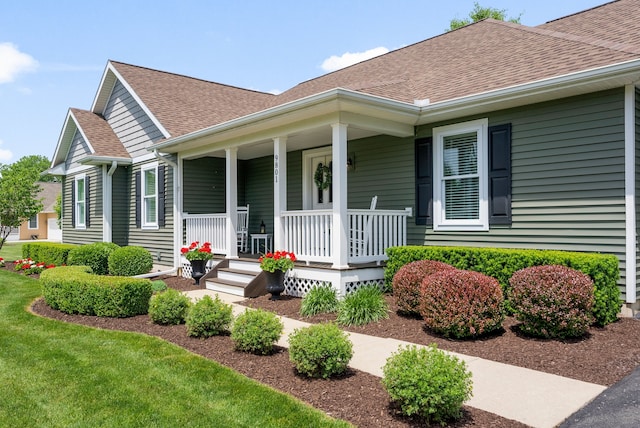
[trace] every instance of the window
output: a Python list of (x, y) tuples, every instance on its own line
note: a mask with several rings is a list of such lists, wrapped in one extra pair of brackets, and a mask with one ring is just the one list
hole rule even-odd
[(36, 214), (29, 219), (28, 228), (29, 229), (38, 229), (38, 215)]
[(141, 176), (142, 178), (141, 188), (142, 206), (142, 227), (158, 227), (158, 179), (157, 163), (143, 168)]
[(488, 161), (487, 150), (488, 144), (487, 137), (488, 119), (472, 121), (433, 129), (435, 149), (434, 164), (434, 199), (433, 203), (434, 217), (434, 230), (488, 230), (488, 200), (487, 179)]
[(86, 218), (87, 214), (86, 210), (87, 188), (87, 179), (84, 174), (76, 177), (74, 181), (75, 189), (73, 193), (74, 204), (74, 216), (75, 222), (74, 226), (77, 228), (86, 228)]
[[(511, 206), (511, 123), (496, 125), (486, 128), (486, 121), (476, 121), (446, 127), (434, 128), (432, 137), (418, 138), (415, 142), (415, 169), (416, 225), (434, 226), (434, 230), (487, 230), (487, 226), (483, 227), (481, 221), (488, 211), (488, 225), (512, 225)], [(488, 209), (484, 205), (482, 199), (483, 191), (487, 196)], [(483, 139), (483, 127), (487, 129), (486, 135)], [(438, 203), (436, 211), (436, 192)], [(488, 160), (484, 160), (484, 152)]]

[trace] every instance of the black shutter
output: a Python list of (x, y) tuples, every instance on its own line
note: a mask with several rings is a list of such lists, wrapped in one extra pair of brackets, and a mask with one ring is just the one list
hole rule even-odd
[(509, 225), (512, 223), (511, 206), (511, 124), (506, 124), (489, 127), (488, 150), (489, 148), (489, 223), (497, 225)]
[(76, 211), (75, 207), (76, 197), (76, 183), (75, 178), (72, 178), (71, 185), (71, 225), (74, 229), (76, 225)]
[(141, 182), (141, 171), (136, 171), (134, 174), (134, 184), (135, 206), (135, 217), (136, 227), (139, 228), (141, 227), (141, 199), (142, 195)]
[(416, 203), (416, 214), (415, 219), (416, 225), (433, 225), (433, 141), (432, 137), (428, 137), (416, 140), (415, 145), (415, 169), (416, 183), (415, 187)]
[(165, 165), (159, 165), (158, 168), (157, 178), (158, 194), (158, 223), (159, 227), (164, 227), (166, 222), (165, 219)]
[(90, 177), (86, 175), (85, 180), (85, 225), (88, 229), (90, 226), (90, 184), (89, 186), (90, 181)]

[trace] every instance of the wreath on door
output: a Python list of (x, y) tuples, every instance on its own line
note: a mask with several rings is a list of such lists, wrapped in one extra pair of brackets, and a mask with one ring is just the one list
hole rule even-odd
[(325, 190), (331, 186), (332, 178), (331, 169), (329, 166), (319, 163), (314, 174), (314, 181), (317, 188), (321, 190)]

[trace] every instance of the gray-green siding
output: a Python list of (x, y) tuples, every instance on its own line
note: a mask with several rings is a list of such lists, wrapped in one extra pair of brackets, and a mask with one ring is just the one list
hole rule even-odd
[[(636, 200), (636, 237), (640, 233), (640, 90), (636, 88), (635, 95), (635, 180), (636, 186), (635, 190)], [(640, 249), (638, 246), (638, 240), (636, 239), (636, 297), (640, 296)]]
[(102, 193), (103, 187), (101, 167), (96, 167), (84, 172), (89, 179), (89, 226), (84, 229), (79, 229), (72, 226), (72, 215), (73, 209), (71, 196), (72, 192), (72, 184), (76, 176), (70, 175), (63, 178), (63, 217), (62, 222), (63, 242), (73, 244), (83, 244), (97, 242), (101, 242), (103, 238), (102, 225), (103, 227), (103, 208)]
[(87, 143), (82, 136), (82, 134), (77, 130), (76, 130), (67, 156), (65, 162), (65, 169), (70, 170), (68, 169), (79, 167), (80, 165), (78, 161), (82, 158), (92, 153), (91, 152)]
[[(176, 250), (173, 247), (174, 220), (173, 209), (173, 168), (167, 165), (165, 171), (165, 209), (166, 223), (164, 227), (153, 229), (143, 229), (136, 226), (135, 217), (136, 203), (135, 196), (140, 189), (135, 189), (135, 181), (133, 178), (127, 183), (128, 191), (131, 196), (129, 202), (129, 212), (128, 221), (129, 234), (128, 245), (133, 246), (141, 246), (150, 251), (154, 258), (154, 262), (169, 265), (173, 265), (173, 259)], [(131, 176), (141, 169), (144, 164), (141, 164), (133, 166)]]
[(147, 148), (153, 143), (164, 137), (160, 131), (140, 106), (122, 84), (118, 81), (115, 85), (109, 100), (105, 108), (104, 117), (112, 128), (129, 153), (134, 158), (150, 154)]

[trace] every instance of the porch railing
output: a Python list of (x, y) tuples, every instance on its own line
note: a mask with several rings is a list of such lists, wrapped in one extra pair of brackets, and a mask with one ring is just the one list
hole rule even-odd
[(218, 254), (227, 254), (226, 235), (226, 213), (218, 213), (216, 214), (183, 214), (185, 239), (185, 244), (189, 244), (194, 241), (207, 242), (211, 243), (212, 252)]
[[(387, 259), (385, 252), (387, 247), (406, 245), (408, 210), (376, 210), (362, 209), (360, 210), (348, 210), (349, 263), (357, 263), (380, 262)], [(332, 237), (332, 210), (309, 210), (307, 211), (286, 211), (281, 214), (284, 225), (284, 249), (294, 252), (300, 261), (332, 263), (334, 255)], [(185, 244), (195, 241), (210, 242), (214, 253), (226, 255), (226, 213), (197, 215), (184, 214)]]

